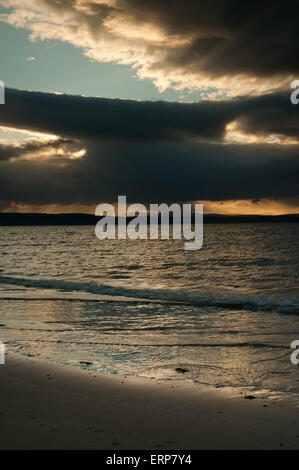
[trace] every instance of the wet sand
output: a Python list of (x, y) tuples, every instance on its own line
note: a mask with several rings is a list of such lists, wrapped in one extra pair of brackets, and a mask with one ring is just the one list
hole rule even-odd
[(299, 449), (299, 413), (295, 402), (275, 400), (268, 398), (245, 399), (245, 394), (232, 394), (227, 391), (204, 388), (193, 384), (126, 379), (116, 376), (97, 375), (92, 371), (52, 363), (9, 353), (6, 358), (6, 365), (0, 365), (0, 449), (104, 449), (108, 450), (127, 449), (173, 450), (212, 449)]

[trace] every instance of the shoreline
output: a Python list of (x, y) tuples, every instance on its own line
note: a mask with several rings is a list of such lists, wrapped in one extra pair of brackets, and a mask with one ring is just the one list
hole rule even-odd
[(6, 357), (6, 364), (0, 366), (0, 421), (1, 425), (0, 450), (27, 449), (68, 449), (138, 450), (261, 449), (299, 449), (299, 429), (298, 408), (292, 401), (272, 399), (258, 396), (254, 399), (245, 399), (244, 395), (232, 394), (222, 389), (211, 389), (196, 385), (192, 386), (181, 381), (172, 382), (150, 381), (104, 375), (95, 372), (24, 356), (9, 352)]

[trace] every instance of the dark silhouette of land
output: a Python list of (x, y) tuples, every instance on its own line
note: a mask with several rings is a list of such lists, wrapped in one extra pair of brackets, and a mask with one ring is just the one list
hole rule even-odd
[[(32, 213), (0, 213), (0, 226), (31, 226), (80, 225), (95, 225), (102, 217), (89, 214), (71, 213), (54, 214)], [(231, 216), (212, 214), (204, 215), (204, 224), (227, 223), (294, 223), (299, 222), (299, 214), (270, 216), (260, 215), (243, 215)], [(135, 217), (128, 217), (127, 222), (133, 219)], [(170, 223), (172, 223), (172, 218), (170, 214)], [(117, 216), (115, 222), (117, 225)]]

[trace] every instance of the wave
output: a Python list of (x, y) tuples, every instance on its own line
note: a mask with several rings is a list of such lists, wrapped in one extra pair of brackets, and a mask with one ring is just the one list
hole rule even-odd
[[(175, 291), (156, 289), (148, 289), (128, 288), (117, 286), (111, 286), (103, 284), (85, 283), (65, 281), (17, 278), (13, 277), (5, 277), (0, 275), (0, 283), (10, 285), (22, 286), (28, 288), (53, 289), (60, 292), (83, 292), (93, 294), (115, 297), (122, 297), (147, 301), (162, 302), (190, 305), (202, 307), (216, 307), (224, 309), (232, 309), (293, 314), (299, 314), (299, 302), (281, 299), (273, 299), (250, 296), (232, 295), (221, 296), (202, 294), (198, 292), (179, 291)], [(82, 301), (87, 301), (90, 299), (82, 299)], [(65, 300), (61, 297), (59, 300)], [(48, 300), (45, 296), (44, 300)], [(74, 301), (79, 299), (74, 298)]]
[[(44, 339), (40, 338), (36, 339), (30, 338), (30, 344), (36, 343), (49, 344), (53, 343), (56, 344), (69, 344), (76, 345), (78, 344), (92, 346), (102, 346), (111, 347), (109, 346), (134, 348), (138, 347), (163, 348), (214, 348), (242, 348), (265, 349), (273, 350), (274, 349), (279, 349), (285, 352), (285, 345), (267, 343), (245, 342), (237, 342), (223, 343), (219, 342), (211, 343), (197, 343), (193, 342), (187, 343), (170, 342), (164, 343), (152, 343), (140, 342), (140, 343), (112, 341), (82, 341), (78, 340)], [(29, 339), (16, 339), (12, 340), (8, 340), (6, 344), (15, 344), (28, 343)], [(60, 330), (55, 330), (55, 334), (57, 332)], [(39, 329), (34, 331), (40, 331)], [(287, 351), (286, 355), (289, 354)]]

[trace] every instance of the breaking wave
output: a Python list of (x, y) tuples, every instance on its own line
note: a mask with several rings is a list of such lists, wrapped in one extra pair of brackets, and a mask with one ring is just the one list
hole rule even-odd
[[(232, 309), (293, 314), (299, 314), (299, 303), (288, 299), (273, 299), (249, 296), (233, 295), (225, 295), (221, 296), (204, 294), (197, 292), (163, 290), (161, 289), (148, 289), (130, 288), (111, 286), (103, 284), (72, 282), (71, 281), (31, 279), (10, 277), (5, 277), (0, 275), (0, 283), (8, 285), (20, 286), (28, 288), (45, 289), (55, 290), (59, 292), (79, 292), (116, 297), (127, 297), (146, 301), (163, 302), (167, 302), (183, 304), (191, 304), (195, 306), (210, 307), (216, 307), (224, 309)], [(88, 299), (82, 299), (82, 301), (88, 301)], [(58, 298), (56, 300), (64, 300)], [(75, 298), (73, 300), (81, 300)]]

